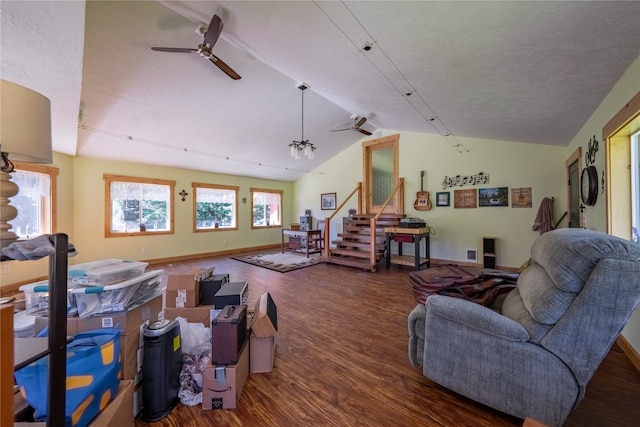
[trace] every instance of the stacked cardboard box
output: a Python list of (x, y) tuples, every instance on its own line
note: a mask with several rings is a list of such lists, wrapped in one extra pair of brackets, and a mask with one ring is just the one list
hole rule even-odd
[(174, 319), (181, 316), (191, 323), (203, 323), (206, 327), (210, 327), (210, 311), (214, 309), (214, 305), (200, 305), (200, 282), (211, 277), (215, 268), (201, 268), (195, 268), (183, 274), (172, 274), (168, 276), (166, 291), (166, 305), (164, 316), (167, 319)]
[(264, 293), (257, 301), (253, 315), (253, 319), (251, 327), (250, 344), (250, 373), (259, 373), (272, 372), (274, 365), (277, 334), (277, 309), (275, 304), (269, 293)]
[(244, 386), (248, 377), (249, 369), (249, 344), (247, 340), (240, 351), (237, 364), (215, 366), (209, 361), (206, 366), (203, 373), (203, 384), (202, 407), (205, 410), (220, 409), (232, 409), (236, 408)]
[[(73, 317), (67, 317), (67, 335), (73, 335), (90, 330), (104, 328), (114, 328), (120, 330), (121, 342), (121, 372), (120, 379), (132, 379), (136, 385), (140, 383), (142, 366), (141, 356), (143, 343), (142, 336), (147, 325), (158, 319), (158, 314), (162, 312), (162, 294), (158, 293), (139, 305), (121, 313), (111, 313), (107, 315), (83, 318)], [(50, 323), (48, 317), (37, 317), (35, 321), (35, 330), (37, 334)]]
[[(114, 398), (88, 425), (88, 427), (107, 427), (111, 426), (126, 427), (134, 427), (135, 423), (133, 409), (132, 410), (133, 380), (125, 380), (120, 382), (117, 395)], [(44, 427), (48, 424), (44, 422), (15, 422), (13, 427)]]

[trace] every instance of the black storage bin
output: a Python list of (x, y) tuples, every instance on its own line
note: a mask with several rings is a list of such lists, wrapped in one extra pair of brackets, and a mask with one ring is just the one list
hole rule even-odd
[(215, 305), (215, 297), (216, 293), (220, 290), (222, 286), (229, 282), (229, 273), (223, 274), (215, 274), (208, 278), (200, 281), (200, 305)]

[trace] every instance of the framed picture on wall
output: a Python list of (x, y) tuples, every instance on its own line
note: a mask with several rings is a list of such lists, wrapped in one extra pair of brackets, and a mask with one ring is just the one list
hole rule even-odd
[(532, 187), (526, 187), (524, 188), (511, 188), (511, 192), (512, 208), (532, 208)]
[(450, 206), (450, 192), (437, 192), (436, 195), (436, 206)]
[(321, 209), (324, 210), (335, 210), (336, 206), (336, 193), (322, 193), (321, 196)]
[(476, 189), (466, 189), (464, 190), (454, 190), (454, 208), (477, 208), (477, 193)]
[(496, 187), (494, 188), (482, 188), (478, 189), (478, 198), (480, 207), (489, 207), (508, 206), (508, 187)]

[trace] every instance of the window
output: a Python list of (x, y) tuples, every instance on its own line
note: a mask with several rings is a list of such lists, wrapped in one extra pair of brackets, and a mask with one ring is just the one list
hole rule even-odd
[(280, 227), (282, 223), (282, 214), (281, 210), (282, 206), (282, 191), (274, 190), (251, 188), (252, 202), (252, 228), (273, 227)]
[(632, 209), (632, 232), (631, 237), (634, 242), (640, 243), (640, 131), (631, 136), (631, 191), (632, 195), (631, 199)]
[(603, 184), (605, 186), (607, 223), (607, 232), (611, 234), (625, 239), (636, 240), (638, 231), (640, 201), (639, 174), (640, 166), (639, 162), (640, 150), (638, 139), (640, 132), (640, 92), (637, 92), (612, 118), (602, 129), (603, 138), (606, 142), (605, 169)]
[(105, 237), (111, 237), (142, 234), (173, 234), (174, 214), (173, 198), (175, 181), (109, 175), (105, 174), (105, 207)]
[(239, 187), (218, 185), (199, 183), (193, 183), (194, 203), (194, 232), (237, 229), (237, 196)]
[(60, 169), (54, 167), (18, 162), (14, 162), (15, 170), (11, 175), (11, 179), (19, 188), (18, 194), (10, 199), (10, 204), (17, 209), (18, 213), (17, 217), (9, 222), (12, 226), (11, 230), (21, 239), (28, 239), (43, 234), (51, 234), (56, 232), (55, 208), (56, 204), (56, 179)]
[[(391, 194), (399, 181), (399, 135), (392, 135), (372, 140), (363, 142), (363, 185), (364, 193), (366, 198), (365, 203), (367, 213), (377, 213), (381, 210), (384, 203)], [(401, 191), (396, 191), (386, 207), (384, 209), (384, 213), (393, 213), (402, 214), (403, 204), (400, 199), (401, 197)]]

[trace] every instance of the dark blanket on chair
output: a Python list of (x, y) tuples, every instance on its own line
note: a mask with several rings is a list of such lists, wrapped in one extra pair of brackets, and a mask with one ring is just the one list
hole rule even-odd
[(519, 275), (515, 273), (509, 273), (498, 270), (475, 267), (452, 265), (446, 264), (424, 270), (411, 272), (409, 276), (412, 283), (414, 297), (418, 303), (424, 304), (428, 296), (437, 294), (466, 299), (479, 304), (487, 306), (491, 304), (497, 295), (514, 289)]

